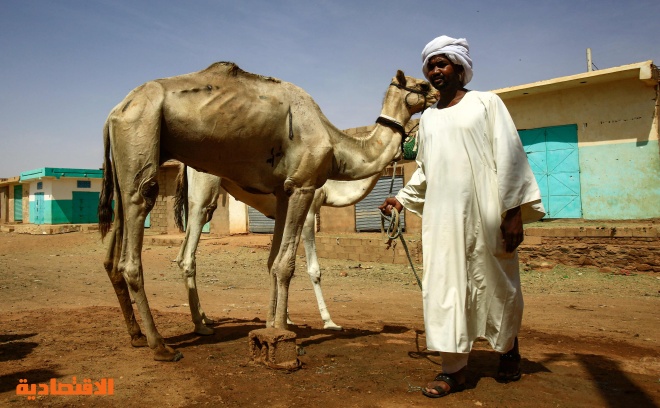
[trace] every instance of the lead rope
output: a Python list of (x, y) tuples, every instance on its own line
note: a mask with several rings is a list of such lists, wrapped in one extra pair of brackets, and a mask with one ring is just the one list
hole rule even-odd
[[(402, 244), (415, 277), (420, 290), (422, 290), (422, 284), (414, 266), (408, 247), (402, 233), (402, 227), (400, 221), (400, 214), (396, 208), (392, 208), (392, 215), (388, 217), (381, 210), (381, 232), (387, 236), (387, 250), (391, 247), (393, 241), (399, 238)], [(388, 197), (392, 197), (393, 188), (396, 172), (396, 161), (393, 164), (393, 173), (390, 185), (390, 189)], [(385, 221), (389, 222), (387, 228), (385, 228)]]

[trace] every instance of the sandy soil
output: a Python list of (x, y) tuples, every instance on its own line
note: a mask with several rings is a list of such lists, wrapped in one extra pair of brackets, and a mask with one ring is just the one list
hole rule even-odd
[[(342, 332), (324, 331), (312, 289), (301, 258), (291, 286), (290, 314), (296, 325), (291, 327), (305, 353), (300, 358), (304, 368), (292, 373), (269, 369), (251, 362), (248, 353), (248, 332), (265, 326), (267, 295), (267, 236), (250, 236), (202, 240), (198, 257), (198, 281), (203, 308), (216, 322), (213, 336), (194, 335), (182, 279), (174, 262), (178, 247), (146, 246), (144, 252), (145, 285), (158, 328), (167, 341), (185, 355), (176, 363), (156, 363), (149, 348), (132, 348), (113, 290), (102, 265), (105, 249), (97, 233), (75, 233), (45, 236), (0, 232), (0, 407), (36, 406), (57, 407), (76, 406), (138, 407), (148, 406), (361, 407), (471, 406), (483, 407), (660, 407), (660, 275), (638, 273), (630, 276), (558, 266), (550, 270), (530, 270), (522, 273), (526, 307), (520, 341), (523, 375), (519, 382), (503, 385), (494, 381), (499, 357), (484, 343), (478, 343), (470, 358), (467, 390), (435, 401), (422, 396), (418, 389), (438, 373), (441, 358), (425, 349), (420, 293), (410, 269), (396, 265), (374, 263), (359, 265), (348, 261), (322, 259), (324, 292), (333, 320), (344, 327)], [(115, 394), (103, 396), (40, 395), (33, 402), (15, 392), (21, 378), (31, 384), (48, 383), (51, 378), (70, 384), (75, 376), (78, 382), (113, 378)]]

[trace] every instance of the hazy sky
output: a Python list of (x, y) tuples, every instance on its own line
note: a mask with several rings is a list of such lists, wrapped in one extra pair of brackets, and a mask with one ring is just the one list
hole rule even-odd
[(469, 89), (489, 90), (586, 72), (586, 48), (591, 47), (595, 66), (600, 69), (648, 60), (660, 61), (659, 25), (660, 1), (656, 0), (523, 0), (477, 1), (355, 0), (337, 1), (289, 0), (155, 0), (3, 0), (0, 12), (0, 177), (18, 176), (21, 172), (42, 167), (100, 168), (102, 164), (102, 127), (108, 113), (130, 90), (149, 80), (201, 70), (216, 61), (233, 61), (245, 70), (295, 83), (311, 94), (329, 119), (341, 129), (372, 124), (379, 114), (383, 94), (397, 69), (422, 78), (420, 52), (427, 42), (440, 34), (468, 38), (475, 73)]

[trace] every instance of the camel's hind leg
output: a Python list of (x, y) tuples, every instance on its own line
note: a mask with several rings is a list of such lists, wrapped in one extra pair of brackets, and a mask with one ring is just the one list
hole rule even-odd
[(183, 276), (186, 284), (190, 309), (193, 322), (195, 327), (194, 332), (201, 335), (211, 335), (215, 331), (210, 327), (205, 324), (213, 324), (213, 321), (206, 316), (202, 309), (196, 285), (196, 252), (202, 231), (203, 226), (211, 216), (207, 214), (208, 212), (206, 207), (193, 201), (190, 205), (188, 213), (186, 229), (186, 235), (178, 256), (176, 260), (178, 265), (183, 272)]
[(315, 197), (313, 203), (308, 212), (306, 218), (302, 231), (302, 239), (305, 250), (307, 263), (307, 271), (310, 277), (315, 293), (320, 314), (324, 324), (324, 329), (341, 331), (342, 327), (334, 323), (327, 308), (323, 295), (321, 287), (321, 273), (316, 251), (315, 240), (315, 225), (316, 211), (321, 207), (322, 197)]
[(162, 361), (176, 361), (182, 357), (181, 353), (166, 345), (163, 338), (157, 330), (150, 309), (144, 287), (144, 280), (141, 255), (144, 231), (144, 222), (148, 213), (152, 209), (158, 193), (157, 174), (157, 160), (140, 169), (132, 169), (136, 172), (118, 169), (118, 176), (124, 213), (124, 230), (122, 235), (123, 243), (118, 269), (123, 275), (140, 314), (146, 334), (149, 347), (154, 350), (154, 359)]
[(163, 338), (156, 328), (149, 306), (145, 290), (141, 254), (144, 231), (144, 222), (148, 213), (154, 206), (158, 193), (158, 175), (159, 161), (161, 110), (159, 106), (162, 101), (162, 89), (157, 83), (149, 83), (143, 88), (131, 95), (131, 102), (126, 104), (120, 113), (113, 113), (112, 128), (117, 130), (111, 138), (116, 176), (118, 197), (123, 223), (121, 254), (117, 268), (123, 275), (140, 314), (148, 345), (154, 352), (154, 359), (164, 361), (176, 361), (182, 357), (181, 353), (166, 345)]
[[(104, 265), (117, 296), (127, 327), (131, 340), (131, 344), (135, 347), (143, 347), (147, 346), (147, 341), (138, 324), (135, 317), (129, 292), (126, 282), (122, 274), (118, 270), (118, 261), (121, 250), (121, 227), (116, 223), (111, 235), (107, 256)], [(119, 235), (120, 239), (116, 239)]]

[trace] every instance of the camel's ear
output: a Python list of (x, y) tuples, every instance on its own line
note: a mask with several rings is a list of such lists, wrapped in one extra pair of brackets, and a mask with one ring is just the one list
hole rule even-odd
[(402, 86), (406, 86), (406, 78), (404, 72), (400, 70), (398, 70), (396, 76), (398, 83)]

